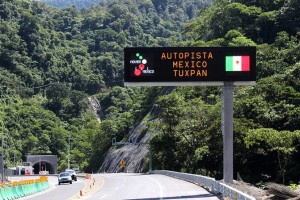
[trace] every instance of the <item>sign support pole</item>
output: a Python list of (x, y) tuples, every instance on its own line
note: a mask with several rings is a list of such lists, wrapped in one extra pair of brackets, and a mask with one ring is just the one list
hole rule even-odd
[(150, 143), (149, 144), (149, 174), (153, 173), (152, 172), (152, 147)]
[(234, 87), (232, 82), (224, 82), (224, 84), (222, 88), (222, 123), (223, 145), (223, 178), (225, 183), (233, 183), (233, 91)]

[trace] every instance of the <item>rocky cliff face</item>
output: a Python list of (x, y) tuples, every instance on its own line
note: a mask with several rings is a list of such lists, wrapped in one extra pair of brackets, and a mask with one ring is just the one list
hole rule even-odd
[(95, 96), (90, 96), (89, 98), (88, 96), (89, 103), (89, 107), (95, 115), (99, 123), (101, 123), (101, 120), (104, 116), (100, 103)]
[[(154, 132), (152, 133), (147, 126), (150, 124), (152, 119), (148, 119), (147, 115), (148, 116), (158, 116), (159, 110), (155, 105), (155, 101), (149, 108), (149, 109), (145, 111), (137, 121), (134, 127), (131, 131), (127, 140), (123, 142), (112, 140), (112, 146), (109, 150), (101, 166), (98, 171), (99, 173), (106, 172), (110, 173), (123, 172), (129, 172), (134, 173), (147, 172), (149, 169), (149, 144), (152, 134), (156, 134)], [(165, 87), (158, 96), (166, 95), (172, 92), (175, 87)]]
[(100, 173), (103, 172), (113, 173), (120, 172), (129, 172), (136, 173), (145, 172), (149, 169), (147, 163), (146, 159), (149, 159), (149, 143), (151, 135), (151, 132), (141, 133), (141, 130), (144, 130), (146, 128), (144, 124), (141, 124), (134, 128), (130, 135), (128, 140), (125, 142), (121, 142), (113, 141), (113, 146), (108, 152), (103, 163), (102, 164), (98, 172)]

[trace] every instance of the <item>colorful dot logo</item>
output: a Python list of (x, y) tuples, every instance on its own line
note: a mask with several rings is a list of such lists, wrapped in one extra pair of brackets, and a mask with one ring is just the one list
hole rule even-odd
[(145, 65), (147, 64), (147, 60), (143, 58), (143, 57), (140, 53), (136, 53), (136, 57), (140, 60), (140, 63), (136, 69), (135, 67), (134, 74), (135, 76), (139, 76), (141, 75), (143, 70), (145, 69)]

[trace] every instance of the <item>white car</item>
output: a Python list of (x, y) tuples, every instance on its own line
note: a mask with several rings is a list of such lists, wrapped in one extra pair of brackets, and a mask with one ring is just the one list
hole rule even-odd
[(62, 183), (68, 183), (72, 184), (72, 178), (70, 173), (67, 172), (63, 172), (59, 174), (58, 177), (58, 184), (60, 185)]
[(66, 169), (65, 172), (67, 172), (71, 174), (72, 180), (77, 181), (77, 175), (75, 171), (71, 169)]

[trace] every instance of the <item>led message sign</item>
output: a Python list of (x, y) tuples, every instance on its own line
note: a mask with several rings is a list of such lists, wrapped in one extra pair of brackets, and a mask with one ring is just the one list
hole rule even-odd
[(148, 85), (159, 86), (170, 86), (193, 85), (221, 85), (225, 82), (232, 82), (236, 85), (250, 85), (255, 84), (256, 78), (256, 47), (170, 47), (166, 48), (162, 47), (155, 47), (151, 48), (124, 48), (124, 82), (126, 86), (144, 86)]

